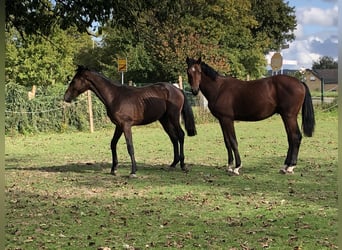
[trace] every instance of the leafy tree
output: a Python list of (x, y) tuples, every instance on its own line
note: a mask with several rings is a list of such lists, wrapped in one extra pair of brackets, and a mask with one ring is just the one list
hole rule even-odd
[(75, 28), (70, 28), (65, 31), (59, 29), (55, 31), (54, 36), (50, 36), (49, 40), (45, 39), (40, 36), (32, 35), (22, 39), (16, 30), (12, 29), (10, 32), (6, 32), (6, 83), (12, 83), (19, 84), (23, 86), (30, 86), (34, 85), (41, 86), (48, 86), (56, 82), (62, 83), (67, 82), (67, 79), (74, 70), (74, 57), (80, 48), (85, 46), (89, 46), (90, 40), (88, 35), (82, 35), (77, 32)]
[(6, 10), (6, 22), (7, 28), (15, 27), (21, 35), (25, 35), (38, 34), (48, 36), (52, 33), (55, 28), (67, 29), (74, 26), (81, 32), (93, 33), (94, 30), (88, 29), (91, 27), (97, 28), (109, 24), (112, 26), (117, 26), (136, 28), (138, 24), (138, 18), (143, 11), (160, 6), (167, 2), (168, 10), (172, 11), (176, 9), (173, 7), (178, 5), (178, 1), (172, 0), (165, 1), (153, 0), (148, 1), (132, 0), (67, 0), (24, 0), (6, 0), (5, 4)]
[(193, 0), (184, 2), (181, 11), (172, 15), (165, 16), (162, 25), (156, 14), (151, 10), (143, 16), (148, 27), (147, 36), (143, 38), (150, 42), (146, 45), (147, 49), (151, 52), (159, 69), (173, 78), (175, 78), (180, 74), (184, 74), (184, 59), (187, 55), (192, 56), (197, 56), (202, 55), (203, 59), (221, 72), (240, 77), (250, 74), (254, 76), (260, 76), (266, 62), (264, 58), (263, 51), (267, 45), (265, 45), (263, 37), (254, 37), (250, 29), (256, 26), (257, 22), (251, 12), (251, 4), (247, 1), (237, 1), (217, 0), (209, 1)]
[[(99, 35), (104, 28), (104, 39), (98, 48), (91, 49), (87, 48), (77, 57), (77, 61), (85, 61), (99, 69), (113, 76), (117, 75), (115, 59), (121, 54), (126, 55), (131, 63), (128, 74), (132, 78), (138, 78), (154, 80), (175, 80), (179, 74), (184, 74), (184, 57), (189, 56), (197, 56), (202, 55), (203, 59), (221, 72), (244, 78), (247, 74), (255, 78), (262, 74), (265, 64), (264, 53), (279, 46), (286, 41), (293, 39), (293, 31), (296, 22), (293, 9), (280, 0), (240, 0), (167, 0), (163, 1), (155, 0), (146, 1), (100, 0), (96, 1), (88, 0), (83, 1), (77, 0), (29, 0), (25, 1), (11, 0), (6, 0), (6, 19), (8, 27), (15, 27), (20, 34), (32, 34), (48, 35), (53, 33), (54, 29), (65, 29), (74, 25), (78, 31), (87, 30), (89, 34), (93, 32), (89, 27), (97, 26)], [(114, 30), (108, 32), (109, 27)]]
[(291, 7), (288, 2), (283, 2), (283, 0), (250, 0), (252, 7), (252, 14), (255, 18), (258, 24), (251, 29), (254, 37), (262, 37), (264, 41), (267, 45), (264, 52), (266, 53), (270, 50), (277, 50), (281, 48), (281, 45), (285, 44), (294, 40), (295, 37), (293, 32), (297, 25), (296, 20), (295, 11), (295, 7)]
[(336, 61), (331, 57), (327, 56), (322, 56), (324, 57), (321, 57), (316, 61), (313, 62), (312, 68), (313, 70), (320, 69), (337, 69), (338, 67), (338, 62)]

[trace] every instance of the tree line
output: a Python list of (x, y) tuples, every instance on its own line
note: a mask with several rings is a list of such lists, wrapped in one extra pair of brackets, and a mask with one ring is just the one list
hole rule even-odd
[[(117, 70), (117, 59), (123, 57), (128, 59), (128, 71), (125, 75), (125, 79), (138, 83), (152, 83), (158, 81), (177, 81), (179, 75), (185, 76), (185, 58), (201, 56), (207, 62), (223, 74), (227, 74), (241, 78), (249, 77), (256, 78), (264, 74), (266, 65), (265, 54), (272, 50), (277, 50), (284, 44), (294, 40), (294, 30), (296, 26), (295, 8), (280, 0), (213, 0), (209, 1), (199, 0), (130, 1), (114, 0), (83, 1), (69, 0), (30, 0), (26, 1), (14, 0), (6, 0), (6, 91), (18, 85), (29, 90), (34, 85), (38, 86), (38, 94), (44, 95), (53, 86), (66, 85), (73, 75), (77, 64), (85, 65), (101, 72), (110, 78), (119, 80), (120, 76)], [(7, 102), (13, 103), (12, 97), (7, 96)], [(52, 95), (60, 95), (59, 92)]]

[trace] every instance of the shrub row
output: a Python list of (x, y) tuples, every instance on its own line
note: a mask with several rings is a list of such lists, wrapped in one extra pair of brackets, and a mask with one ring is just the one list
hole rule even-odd
[[(47, 88), (38, 87), (37, 89), (35, 98), (31, 100), (28, 99), (28, 91), (25, 87), (15, 84), (6, 84), (5, 115), (5, 134), (14, 134), (18, 133), (22, 134), (42, 132), (48, 132), (52, 131), (57, 132), (63, 132), (67, 130), (84, 130), (88, 128), (89, 120), (87, 110), (87, 100), (83, 94), (72, 104), (68, 105), (63, 102), (63, 96), (67, 86), (61, 84), (59, 85), (50, 86)], [(97, 98), (93, 98), (93, 103), (94, 123), (98, 126), (104, 126), (109, 123), (103, 105)]]
[[(36, 93), (35, 98), (29, 100), (28, 95), (29, 89), (20, 85), (8, 83), (5, 88), (6, 92), (5, 108), (5, 131), (6, 135), (23, 134), (29, 134), (41, 132), (54, 132), (77, 131), (89, 130), (89, 119), (87, 97), (85, 94), (79, 96), (73, 103), (69, 104), (64, 103), (63, 98), (67, 86), (63, 84), (57, 84), (47, 87), (38, 87)], [(92, 105), (94, 126), (96, 130), (107, 127), (113, 127), (113, 125), (107, 116), (105, 107), (97, 97), (92, 93)], [(193, 97), (191, 93), (186, 93), (189, 101), (195, 107), (193, 108), (196, 122), (208, 122), (214, 119), (209, 112), (197, 107), (198, 101)]]
[[(28, 100), (28, 88), (19, 85), (7, 83), (6, 86), (5, 135), (22, 134), (26, 134), (42, 132), (84, 131), (89, 129), (89, 120), (87, 98), (85, 94), (81, 95), (71, 104), (64, 103), (63, 96), (67, 86), (62, 84), (57, 84), (47, 87), (37, 87), (35, 99)], [(109, 127), (113, 127), (113, 125), (107, 116), (105, 107), (98, 98), (93, 95), (92, 102), (93, 118), (95, 129), (99, 129)], [(193, 97), (191, 93), (186, 92), (187, 98), (193, 107), (196, 123), (204, 123), (216, 121), (207, 108), (200, 107), (198, 98)], [(337, 105), (336, 101), (332, 103), (323, 105), (322, 110), (327, 110), (336, 109)]]

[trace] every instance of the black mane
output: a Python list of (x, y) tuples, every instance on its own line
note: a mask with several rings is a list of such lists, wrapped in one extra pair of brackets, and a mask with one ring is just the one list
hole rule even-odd
[(78, 73), (82, 73), (80, 72), (87, 70), (91, 70), (87, 67), (82, 65), (78, 65), (76, 71)]
[[(203, 73), (213, 80), (215, 81), (218, 76), (220, 76), (220, 74), (214, 69), (213, 68), (202, 61), (201, 60), (200, 66), (201, 64), (201, 68), (203, 72)], [(187, 59), (188, 66), (189, 68), (193, 65), (197, 63), (198, 63), (198, 61), (194, 59), (190, 58)]]
[(77, 65), (76, 74), (81, 74), (85, 72), (83, 71), (89, 71), (95, 74), (96, 74), (110, 83), (116, 85), (121, 85), (118, 81), (114, 80), (111, 79), (106, 76), (100, 72), (97, 71), (89, 68), (89, 67), (82, 65)]
[(220, 76), (220, 74), (214, 69), (210, 66), (203, 62), (201, 62), (201, 68), (204, 74), (208, 76), (210, 78), (215, 81), (218, 76)]

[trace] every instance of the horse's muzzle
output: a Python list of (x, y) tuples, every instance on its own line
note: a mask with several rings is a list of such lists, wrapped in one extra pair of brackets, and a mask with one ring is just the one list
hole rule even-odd
[(199, 89), (191, 89), (192, 93), (192, 94), (196, 96), (199, 92)]
[(70, 103), (72, 100), (71, 96), (68, 92), (66, 93), (65, 93), (64, 97), (64, 101)]

